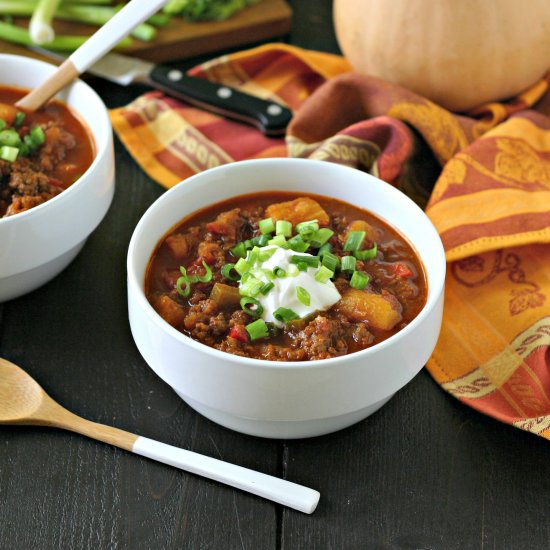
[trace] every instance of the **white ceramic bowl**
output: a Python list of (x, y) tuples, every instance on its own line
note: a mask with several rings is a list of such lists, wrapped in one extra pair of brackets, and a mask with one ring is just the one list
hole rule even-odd
[[(266, 159), (233, 163), (198, 174), (165, 193), (146, 212), (136, 227), (130, 243), (127, 263), (129, 312), (130, 325), (137, 347), (151, 368), (165, 381), (194, 409), (219, 424), (243, 433), (272, 438), (296, 438), (320, 435), (346, 427), (370, 415), (384, 404), (419, 372), (433, 351), (441, 325), (445, 271), (444, 251), (437, 232), (420, 208), (395, 188), (359, 170), (321, 161), (290, 159)], [(238, 357), (206, 346), (180, 333), (161, 318), (148, 302), (144, 294), (144, 275), (150, 256), (158, 241), (181, 219), (205, 206), (237, 195), (270, 190), (296, 191), (334, 197), (372, 211), (395, 227), (413, 243), (426, 268), (429, 291), (426, 306), (413, 321), (396, 335), (368, 349), (341, 357), (307, 362), (275, 362)]]
[[(48, 281), (65, 268), (79, 252), (88, 237), (105, 215), (111, 203), (114, 190), (114, 159), (112, 130), (107, 110), (100, 98), (88, 85), (77, 80), (56, 97), (67, 103), (80, 117), (91, 133), (95, 142), (96, 156), (91, 166), (72, 186), (47, 202), (27, 211), (0, 220), (0, 302), (14, 298), (35, 289)], [(52, 65), (26, 57), (0, 54), (0, 84), (30, 89), (45, 80), (57, 68)]]

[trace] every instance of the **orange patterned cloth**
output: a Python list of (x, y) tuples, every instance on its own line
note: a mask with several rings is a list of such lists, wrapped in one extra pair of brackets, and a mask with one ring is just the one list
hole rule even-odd
[(464, 403), (499, 420), (550, 439), (550, 118), (532, 109), (549, 89), (550, 73), (519, 96), (508, 102), (487, 104), (465, 115), (454, 114), (407, 90), (372, 77), (355, 74), (343, 58), (275, 43), (213, 60), (192, 70), (192, 74), (239, 88), (252, 94), (285, 102), (295, 112), (285, 140), (265, 137), (257, 130), (193, 108), (157, 92), (148, 93), (123, 108), (112, 111), (114, 129), (135, 159), (151, 177), (167, 188), (201, 170), (236, 160), (287, 155), (339, 162), (373, 173), (421, 201), (422, 182), (414, 181), (411, 163), (419, 162), (418, 145), (427, 144), (442, 169), (436, 182), (427, 205), (427, 212), (441, 236), (449, 261), (443, 325), (439, 342), (427, 368), (441, 387)]

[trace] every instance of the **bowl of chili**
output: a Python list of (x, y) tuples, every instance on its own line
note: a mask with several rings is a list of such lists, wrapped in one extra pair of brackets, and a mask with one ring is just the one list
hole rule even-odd
[(228, 164), (196, 175), (165, 193), (149, 208), (136, 227), (128, 251), (128, 298), (130, 327), (137, 346), (148, 365), (195, 410), (223, 426), (252, 435), (274, 438), (296, 438), (317, 436), (347, 427), (375, 412), (420, 371), (435, 347), (442, 319), (445, 256), (439, 236), (422, 210), (396, 188), (363, 172), (333, 163), (298, 159), (264, 159)]
[(97, 94), (84, 82), (77, 80), (37, 112), (29, 112), (15, 107), (16, 101), (54, 72), (55, 66), (31, 58), (0, 54), (0, 74), (4, 75), (0, 84), (0, 243), (0, 302), (15, 298), (36, 289), (62, 271), (77, 255), (88, 237), (104, 217), (111, 203), (114, 190), (114, 157), (112, 131), (107, 109)]

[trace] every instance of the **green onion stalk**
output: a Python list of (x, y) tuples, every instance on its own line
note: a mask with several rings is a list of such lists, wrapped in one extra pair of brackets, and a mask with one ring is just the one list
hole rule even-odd
[(53, 41), (55, 37), (55, 33), (51, 23), (61, 0), (40, 0), (32, 14), (29, 24), (29, 34), (33, 42), (37, 44), (45, 44)]
[[(28, 31), (22, 28), (12, 24), (0, 21), (0, 39), (16, 43), (25, 46), (32, 46), (34, 43), (31, 38)], [(48, 43), (48, 48), (57, 51), (74, 51), (84, 43), (90, 37), (78, 35), (57, 35), (52, 42)], [(126, 37), (118, 43), (117, 48), (124, 48), (129, 47), (132, 43), (132, 38)]]

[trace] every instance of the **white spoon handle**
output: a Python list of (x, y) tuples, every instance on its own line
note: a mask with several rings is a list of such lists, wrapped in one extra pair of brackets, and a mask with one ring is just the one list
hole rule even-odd
[(314, 512), (320, 497), (320, 493), (312, 489), (284, 480), (189, 451), (178, 448), (143, 437), (138, 437), (133, 446), (133, 452), (138, 454), (201, 476), (209, 478), (276, 502), (308, 514)]
[(79, 73), (82, 73), (116, 45), (123, 38), (128, 35), (131, 30), (144, 21), (161, 8), (168, 0), (132, 0), (97, 31), (80, 47), (68, 58)]

